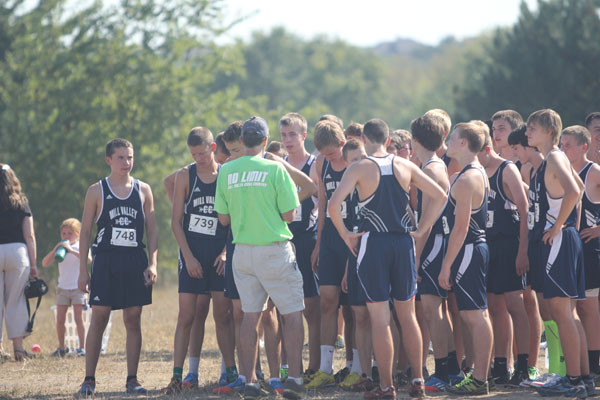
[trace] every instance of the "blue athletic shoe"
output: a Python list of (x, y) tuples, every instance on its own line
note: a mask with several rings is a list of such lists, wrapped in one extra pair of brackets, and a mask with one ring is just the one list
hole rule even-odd
[(583, 382), (581, 382), (577, 385), (572, 385), (567, 377), (560, 378), (560, 380), (546, 384), (538, 388), (538, 392), (541, 396), (546, 397), (551, 397), (562, 396), (583, 398), (587, 397), (587, 391), (585, 386)]
[(444, 392), (446, 387), (447, 385), (448, 387), (448, 382), (446, 382), (437, 377), (438, 376), (433, 375), (429, 379), (425, 384), (425, 392), (430, 393)]
[(596, 397), (598, 394), (595, 388), (595, 382), (594, 378), (590, 376), (586, 379), (583, 380), (587, 393), (588, 397)]
[(184, 388), (191, 389), (198, 387), (198, 374), (193, 373), (189, 372), (186, 376), (182, 382), (182, 385)]
[(277, 395), (281, 395), (283, 394), (284, 388), (283, 384), (280, 379), (275, 378), (269, 380), (269, 391), (274, 394)]
[(460, 371), (458, 375), (449, 375), (450, 385), (456, 385), (465, 379), (465, 375), (463, 371)]
[(138, 378), (132, 378), (126, 381), (126, 393), (131, 394), (147, 394), (147, 389), (142, 386), (137, 379)]
[(221, 387), (228, 385), (227, 375), (224, 371), (223, 373), (221, 373), (218, 383), (218, 386)]
[(91, 379), (86, 379), (82, 384), (78, 392), (78, 394), (86, 396), (91, 396), (94, 394), (95, 388), (95, 380)]
[(213, 394), (230, 394), (236, 392), (242, 392), (246, 385), (244, 381), (242, 381), (242, 379), (238, 377), (235, 381), (225, 386), (220, 387), (216, 388), (213, 390)]

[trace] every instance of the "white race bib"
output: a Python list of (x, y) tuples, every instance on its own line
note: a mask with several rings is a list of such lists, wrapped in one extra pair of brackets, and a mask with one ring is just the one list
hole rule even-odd
[(188, 230), (192, 232), (213, 236), (215, 236), (218, 224), (218, 218), (199, 215), (194, 214), (190, 214), (190, 220)]
[(294, 217), (293, 222), (297, 222), (302, 220), (302, 204), (301, 204), (296, 208), (296, 212)]
[[(341, 208), (340, 206), (342, 218), (345, 219), (347, 218), (347, 206), (346, 201), (343, 201), (341, 204)], [(327, 207), (326, 217), (329, 218), (330, 218), (330, 214), (328, 209)]]
[(117, 246), (128, 247), (136, 247), (138, 246), (136, 238), (136, 229), (121, 228), (113, 227), (112, 232), (111, 245)]
[(530, 211), (529, 211), (527, 215), (527, 221), (528, 229), (531, 230), (534, 228), (535, 221), (534, 212)]
[(494, 223), (494, 212), (493, 210), (489, 211), (488, 209), (487, 214), (486, 228), (492, 228)]

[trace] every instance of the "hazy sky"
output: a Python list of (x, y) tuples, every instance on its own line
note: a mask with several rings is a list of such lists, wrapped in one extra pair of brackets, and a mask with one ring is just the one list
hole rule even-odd
[[(447, 36), (452, 35), (459, 39), (476, 35), (483, 31), (492, 29), (498, 26), (509, 26), (518, 19), (521, 0), (369, 0), (365, 1), (347, 0), (303, 0), (299, 1), (279, 0), (227, 0), (230, 16), (251, 15), (228, 33), (225, 38), (239, 37), (245, 39), (249, 38), (252, 31), (259, 30), (267, 31), (274, 26), (283, 26), (289, 31), (305, 38), (310, 38), (318, 34), (325, 34), (332, 38), (339, 38), (356, 45), (368, 46), (385, 41), (392, 41), (398, 38), (411, 38), (424, 43), (434, 45)], [(537, 0), (525, 0), (530, 7), (536, 7)]]

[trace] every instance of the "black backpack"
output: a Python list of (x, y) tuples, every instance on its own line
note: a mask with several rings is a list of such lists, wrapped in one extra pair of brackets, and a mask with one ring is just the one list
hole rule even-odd
[[(48, 287), (46, 283), (41, 279), (36, 278), (33, 280), (28, 281), (25, 287), (25, 294), (28, 313), (28, 316), (30, 316), (27, 327), (26, 331), (31, 333), (33, 329), (34, 318), (41, 303), (42, 297), (44, 295), (48, 292)], [(31, 316), (29, 301), (29, 299), (38, 297), (36, 308), (33, 314)]]

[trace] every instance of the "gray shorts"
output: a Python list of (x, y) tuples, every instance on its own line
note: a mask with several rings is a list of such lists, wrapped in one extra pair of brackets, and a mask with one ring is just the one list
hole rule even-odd
[(73, 305), (86, 305), (86, 294), (82, 291), (78, 289), (63, 289), (57, 287), (56, 292), (56, 305), (64, 305), (68, 306)]
[(288, 240), (267, 245), (256, 245), (236, 244), (233, 260), (233, 274), (240, 297), (243, 312), (260, 312), (266, 310), (269, 296), (281, 314), (284, 315), (304, 310), (303, 279), (298, 267), (292, 244)]

